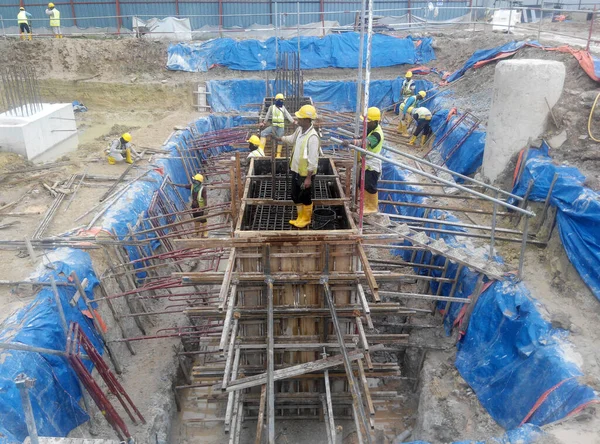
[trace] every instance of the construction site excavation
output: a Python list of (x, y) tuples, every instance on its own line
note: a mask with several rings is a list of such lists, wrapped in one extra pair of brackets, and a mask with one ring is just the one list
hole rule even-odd
[(600, 349), (600, 111), (600, 30), (595, 3), (445, 2), (307, 0), (302, 2), (216, 0), (148, 2), (119, 1), (35, 3), (0, 0), (0, 443), (255, 444), (460, 444), (600, 444)]

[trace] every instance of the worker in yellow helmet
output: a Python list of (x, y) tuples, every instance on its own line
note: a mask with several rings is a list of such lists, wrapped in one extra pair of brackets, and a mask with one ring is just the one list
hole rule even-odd
[(400, 132), (404, 137), (408, 137), (408, 127), (410, 126), (412, 113), (413, 109), (418, 108), (424, 100), (426, 96), (426, 91), (419, 91), (419, 93), (406, 98), (399, 108), (400, 122), (398, 128), (398, 132)]
[(414, 145), (415, 141), (416, 141), (418, 136), (421, 135), (420, 147), (424, 145), (428, 136), (430, 136), (432, 131), (430, 125), (432, 117), (431, 111), (427, 108), (422, 106), (413, 110), (413, 119), (416, 121), (417, 125), (416, 129), (412, 137), (409, 142), (409, 145)]
[(403, 98), (407, 98), (411, 96), (414, 92), (415, 87), (414, 82), (412, 78), (413, 77), (413, 73), (411, 71), (407, 71), (401, 85), (401, 95)]
[[(365, 161), (366, 165), (364, 181), (365, 183), (365, 190), (363, 210), (364, 215), (373, 214), (378, 212), (378, 180), (381, 174), (382, 168), (382, 164), (381, 160), (367, 155)], [(367, 151), (376, 154), (380, 154), (384, 143), (384, 134), (380, 124), (381, 118), (381, 112), (379, 108), (375, 107), (370, 107), (367, 111), (367, 130), (366, 147)], [(362, 146), (362, 139), (352, 139), (344, 141), (345, 147), (350, 144)]]
[(32, 40), (32, 34), (30, 21), (33, 15), (26, 11), (24, 7), (20, 7), (20, 10), (17, 16), (17, 19), (20, 30), (20, 39), (25, 40), (27, 36), (29, 40)]
[[(284, 94), (278, 93), (275, 97), (275, 101), (269, 108), (263, 120), (260, 124), (260, 128), (264, 128), (271, 119), (271, 125), (261, 131), (260, 147), (264, 150), (267, 137), (272, 134), (277, 138), (283, 137), (285, 129), (285, 122), (286, 118), (290, 123), (296, 123), (293, 118), (284, 106)], [(282, 145), (278, 143), (276, 157), (281, 158)]]
[(207, 219), (205, 213), (205, 208), (208, 204), (207, 194), (207, 190), (204, 186), (204, 176), (198, 172), (191, 179), (191, 184), (186, 183), (182, 184), (176, 183), (172, 183), (172, 185), (190, 190), (190, 199), (195, 231), (201, 237), (207, 237), (208, 233), (206, 229)]
[(124, 160), (126, 163), (133, 164), (132, 152), (137, 158), (138, 154), (134, 149), (131, 144), (132, 137), (130, 133), (123, 133), (120, 138), (113, 140), (110, 146), (107, 150), (107, 159), (109, 164), (113, 165)]
[(55, 38), (62, 38), (62, 35), (60, 25), (60, 10), (56, 9), (54, 3), (48, 3), (48, 6), (45, 12), (49, 19), (49, 24), (52, 30), (53, 34)]
[(263, 157), (265, 156), (263, 148), (260, 146), (261, 142), (258, 136), (256, 135), (252, 135), (247, 141), (249, 144), (250, 154), (249, 152), (248, 158), (257, 157)]
[(312, 197), (312, 178), (317, 172), (320, 148), (320, 136), (312, 124), (317, 118), (317, 111), (313, 105), (303, 105), (295, 114), (298, 126), (295, 132), (291, 135), (276, 139), (293, 147), (290, 160), (291, 178), (292, 182), (291, 187), (292, 200), (296, 204), (297, 218), (289, 221), (290, 224), (299, 228), (304, 228), (311, 223), (313, 208)]

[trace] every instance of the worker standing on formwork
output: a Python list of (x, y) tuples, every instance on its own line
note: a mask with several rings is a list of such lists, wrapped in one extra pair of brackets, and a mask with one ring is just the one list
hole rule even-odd
[(208, 203), (207, 195), (207, 191), (203, 184), (204, 180), (204, 176), (198, 172), (191, 180), (191, 184), (184, 184), (172, 183), (173, 186), (190, 189), (190, 193), (191, 209), (193, 210), (192, 215), (196, 232), (198, 233), (200, 237), (207, 237), (208, 234), (205, 228), (207, 221), (204, 210)]
[(400, 121), (398, 127), (398, 131), (403, 137), (408, 137), (408, 128), (411, 122), (411, 117), (413, 109), (419, 107), (421, 102), (425, 99), (426, 95), (426, 91), (419, 91), (419, 93), (411, 96), (404, 100), (404, 102), (400, 105), (399, 109), (400, 117)]
[(49, 15), (49, 24), (52, 30), (54, 37), (56, 38), (63, 39), (60, 26), (60, 10), (56, 9), (54, 3), (48, 3), (48, 6), (45, 12), (48, 17)]
[(424, 146), (424, 145), (428, 136), (431, 135), (431, 130), (430, 123), (432, 118), (432, 114), (428, 108), (424, 107), (420, 107), (413, 110), (413, 119), (416, 121), (417, 125), (416, 129), (412, 137), (409, 142), (409, 145), (414, 145), (415, 141), (420, 134), (421, 136), (420, 146)]
[(414, 94), (414, 91), (415, 87), (413, 79), (412, 80), (413, 75), (411, 71), (407, 71), (403, 80), (401, 87), (401, 95), (404, 100)]
[(312, 177), (317, 173), (320, 147), (320, 137), (312, 122), (318, 117), (315, 107), (311, 105), (303, 105), (295, 114), (299, 126), (292, 135), (276, 139), (288, 145), (293, 145), (292, 154), (290, 160), (291, 177), (292, 181), (291, 188), (292, 199), (297, 206), (297, 218), (289, 221), (290, 224), (302, 229), (311, 223), (313, 208), (311, 196), (312, 188)]
[[(363, 210), (363, 215), (374, 214), (378, 212), (378, 180), (381, 174), (382, 166), (381, 160), (367, 155), (365, 161), (366, 165), (364, 181), (365, 185), (364, 188), (365, 192)], [(381, 112), (379, 108), (375, 107), (370, 107), (367, 111), (367, 129), (366, 150), (374, 154), (380, 154), (384, 141), (384, 134), (380, 125), (381, 117)], [(362, 139), (351, 139), (343, 142), (344, 147), (350, 144), (358, 146), (362, 146)]]
[(26, 11), (24, 7), (20, 7), (20, 11), (17, 16), (18, 23), (20, 30), (20, 39), (23, 40), (27, 38), (32, 41), (32, 35), (30, 21), (33, 15)]
[[(260, 147), (264, 150), (266, 142), (266, 137), (273, 134), (277, 138), (281, 138), (284, 136), (285, 128), (285, 118), (291, 123), (296, 123), (295, 121), (287, 110), (284, 105), (284, 95), (280, 93), (275, 96), (275, 103), (270, 106), (264, 119), (260, 124), (260, 128), (262, 128), (268, 124), (269, 119), (271, 119), (271, 125), (266, 128), (261, 132)], [(282, 145), (278, 144), (277, 146), (276, 157), (281, 158)]]
[(138, 154), (131, 145), (132, 137), (130, 133), (123, 133), (120, 138), (116, 139), (112, 142), (110, 146), (107, 150), (107, 160), (109, 164), (113, 165), (124, 160), (126, 163), (133, 164), (132, 152), (137, 158)]
[(250, 154), (249, 152), (248, 158), (259, 157), (263, 157), (265, 156), (263, 148), (261, 148), (261, 142), (258, 136), (256, 135), (252, 135), (247, 141), (249, 144)]

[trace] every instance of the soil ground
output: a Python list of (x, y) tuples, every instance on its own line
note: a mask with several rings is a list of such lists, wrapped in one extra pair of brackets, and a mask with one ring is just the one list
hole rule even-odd
[[(212, 79), (263, 78), (260, 72), (238, 72), (216, 67), (207, 73), (168, 72), (165, 68), (167, 43), (131, 40), (98, 40), (64, 39), (27, 42), (0, 41), (0, 58), (8, 64), (18, 64), (24, 59), (31, 60), (36, 66), (44, 100), (69, 102), (79, 100), (88, 106), (89, 112), (77, 114), (80, 143), (79, 149), (65, 157), (69, 165), (37, 174), (14, 174), (1, 180), (2, 173), (28, 167), (29, 163), (12, 154), (0, 153), (0, 206), (18, 201), (8, 212), (30, 214), (21, 216), (6, 216), (7, 211), (0, 212), (0, 224), (17, 221), (16, 225), (0, 230), (0, 239), (9, 240), (20, 239), (33, 233), (53, 198), (42, 185), (66, 180), (74, 173), (86, 171), (90, 174), (120, 175), (126, 165), (107, 166), (103, 151), (111, 140), (127, 129), (133, 134), (135, 144), (141, 152), (144, 146), (159, 148), (176, 126), (182, 126), (200, 116), (192, 107), (191, 91), (196, 82)], [(525, 281), (533, 295), (545, 306), (550, 320), (571, 331), (570, 341), (586, 375), (585, 382), (600, 390), (600, 363), (597, 352), (600, 305), (569, 264), (555, 235), (548, 249), (528, 248), (525, 265)], [(452, 366), (453, 352), (429, 353), (422, 375), (426, 388), (421, 393), (419, 417), (412, 437), (441, 442), (460, 438), (481, 439), (500, 434), (501, 430), (486, 413)], [(588, 176), (590, 186), (596, 188), (600, 180), (600, 167), (596, 144), (581, 136), (587, 134), (587, 119), (592, 100), (600, 89), (580, 68), (573, 56), (529, 48), (516, 53), (518, 58), (547, 58), (564, 61), (568, 75), (562, 99), (554, 110), (560, 128), (549, 127), (548, 136), (566, 131), (567, 140), (560, 146), (555, 146), (552, 154), (559, 161), (575, 164)], [(167, 411), (162, 398), (169, 395), (157, 374), (172, 371), (169, 351), (176, 342), (149, 343), (140, 347), (140, 358), (131, 359), (127, 381), (134, 401)], [(475, 50), (500, 45), (516, 37), (479, 31), (475, 32), (450, 31), (434, 33), (437, 59), (429, 64), (450, 71), (460, 67)], [(452, 88), (452, 99), (458, 108), (471, 110), (485, 121), (491, 100), (494, 64), (466, 73), (465, 79)], [(52, 235), (64, 232), (89, 221), (90, 216), (74, 221), (93, 206), (111, 184), (90, 183), (83, 184), (67, 211), (62, 206), (46, 233)], [(588, 414), (576, 422), (569, 421), (550, 428), (550, 432), (562, 443), (599, 443), (596, 414)], [(3, 280), (24, 280), (36, 266), (20, 251), (0, 249), (0, 275)], [(3, 317), (30, 301), (32, 296), (25, 288), (15, 292), (6, 286), (0, 286), (0, 309)], [(305, 79), (355, 79), (355, 70), (324, 69), (305, 72)], [(391, 79), (403, 74), (407, 66), (373, 69), (372, 79)], [(500, 245), (499, 252), (514, 260), (515, 249)], [(430, 410), (445, 412), (443, 417), (425, 417)], [(454, 415), (455, 409), (468, 405), (462, 417)], [(443, 430), (432, 428), (436, 421), (443, 422)], [(518, 31), (519, 36), (534, 36), (533, 32)], [(40, 254), (38, 261), (43, 264), (47, 259)], [(147, 157), (138, 166), (143, 167), (149, 162)]]

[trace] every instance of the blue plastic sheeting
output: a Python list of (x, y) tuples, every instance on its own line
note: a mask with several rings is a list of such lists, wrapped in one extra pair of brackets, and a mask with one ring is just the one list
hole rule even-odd
[[(247, 104), (262, 104), (264, 97), (271, 94), (274, 90), (274, 82), (270, 81), (270, 90), (267, 94), (264, 80), (217, 80), (207, 82), (209, 93), (208, 102), (214, 112), (246, 111), (253, 108), (248, 108)], [(342, 112), (351, 112), (356, 110), (356, 82), (334, 81), (306, 81), (304, 85), (304, 94), (311, 97), (314, 102), (325, 102), (317, 107)], [(400, 90), (402, 78), (398, 78), (394, 80), (375, 80), (370, 82), (370, 89), (369, 106), (376, 106), (380, 108), (385, 108), (400, 101)], [(431, 82), (424, 80), (417, 80), (415, 89), (428, 91), (434, 86)]]
[(510, 281), (494, 283), (481, 294), (472, 314), (466, 336), (460, 345), (455, 365), (463, 377), (475, 391), (481, 403), (496, 421), (507, 430), (527, 422), (540, 426), (559, 420), (589, 403), (597, 400), (596, 394), (590, 387), (580, 384), (576, 378), (583, 375), (575, 363), (565, 354), (562, 344), (567, 332), (554, 329), (541, 316), (536, 302), (522, 283), (517, 284)]
[[(277, 44), (279, 53), (296, 52), (298, 45), (297, 38), (286, 40), (271, 38), (265, 41), (251, 40), (238, 41), (230, 38), (220, 38), (203, 43), (195, 44), (178, 43), (169, 47), (168, 52), (167, 69), (192, 72), (204, 72), (217, 65), (224, 66), (234, 70), (251, 71), (273, 70), (277, 67), (275, 58)], [(300, 37), (301, 69), (313, 69), (333, 67), (338, 68), (358, 68), (359, 33), (334, 34), (323, 37)], [(411, 37), (401, 38), (380, 34), (373, 34), (371, 66), (375, 68), (405, 64), (422, 64), (435, 59), (431, 38), (416, 39)]]
[[(524, 424), (523, 426), (505, 433), (502, 437), (496, 438), (490, 438), (483, 441), (475, 441), (471, 440), (454, 442), (451, 444), (527, 444), (542, 443), (545, 436), (545, 432), (537, 426), (530, 424)], [(430, 443), (423, 441), (413, 441), (406, 444), (430, 444)]]
[[(482, 164), (486, 137), (486, 131), (480, 127), (463, 139), (471, 128), (462, 121), (442, 143), (440, 146), (436, 147), (445, 161), (445, 166), (453, 171), (465, 175), (470, 175), (475, 173)], [(432, 118), (431, 127), (438, 141), (452, 129), (459, 117), (455, 115), (447, 121), (449, 110), (443, 109), (436, 112)]]
[[(20, 351), (2, 350), (0, 354), (0, 391), (1, 395), (0, 400), (0, 443), (21, 443), (27, 435), (27, 430), (19, 392), (13, 380), (21, 373), (25, 373), (28, 377), (36, 379), (34, 387), (29, 391), (38, 432), (42, 436), (65, 436), (74, 428), (86, 421), (89, 417), (78, 405), (81, 395), (76, 376), (64, 357)], [(42, 289), (31, 303), (8, 318), (0, 326), (0, 342), (13, 342), (38, 347), (65, 351), (66, 336), (62, 327), (52, 288), (47, 286)], [(87, 298), (93, 300), (93, 289), (98, 282), (94, 273), (90, 256), (85, 252), (68, 248), (61, 248), (47, 254), (55, 270), (45, 270), (33, 279), (48, 282), (52, 275), (58, 283), (66, 281), (71, 272), (75, 271), (81, 280), (87, 278), (89, 283), (86, 289)], [(92, 322), (80, 312), (87, 309), (82, 297), (74, 308), (69, 303), (76, 291), (73, 286), (59, 286), (58, 290), (67, 323), (77, 322), (99, 352), (102, 353), (101, 343), (95, 332)], [(91, 363), (84, 361), (90, 369)]]
[(597, 227), (600, 223), (600, 195), (583, 185), (585, 178), (576, 167), (553, 165), (551, 158), (543, 153), (539, 153), (534, 157), (528, 159), (519, 182), (513, 190), (514, 194), (523, 195), (531, 179), (534, 183), (529, 199), (541, 201), (545, 200), (555, 173), (558, 176), (549, 202), (557, 208), (557, 220), (560, 238), (569, 259), (580, 275), (583, 280), (598, 299), (600, 299), (600, 276), (597, 272), (600, 268), (600, 231)]
[(502, 53), (515, 51), (520, 49), (526, 45), (539, 45), (537, 42), (513, 41), (494, 48), (475, 51), (471, 57), (465, 63), (463, 67), (453, 73), (447, 78), (447, 82), (452, 82), (463, 76), (465, 72), (474, 66), (477, 62), (492, 59)]

